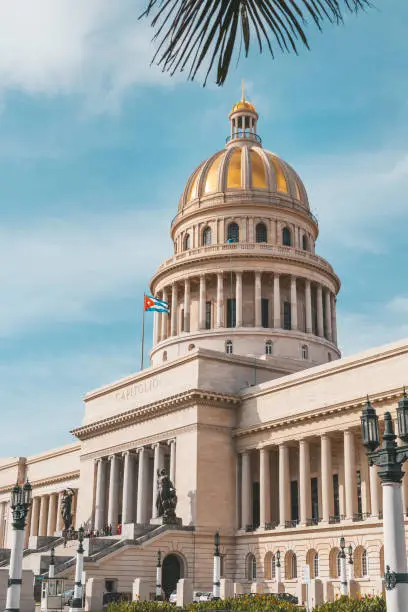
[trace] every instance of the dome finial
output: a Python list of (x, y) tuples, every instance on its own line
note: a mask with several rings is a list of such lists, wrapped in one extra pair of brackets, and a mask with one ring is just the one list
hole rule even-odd
[(242, 92), (242, 96), (241, 101), (244, 102), (245, 102), (245, 83), (243, 78), (242, 81), (241, 86)]

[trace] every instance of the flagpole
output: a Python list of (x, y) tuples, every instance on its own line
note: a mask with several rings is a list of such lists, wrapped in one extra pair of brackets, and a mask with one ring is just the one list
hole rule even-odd
[(145, 303), (145, 294), (144, 292), (143, 299), (142, 319), (142, 330), (141, 349), (141, 361), (140, 370), (143, 370), (144, 364), (144, 323)]

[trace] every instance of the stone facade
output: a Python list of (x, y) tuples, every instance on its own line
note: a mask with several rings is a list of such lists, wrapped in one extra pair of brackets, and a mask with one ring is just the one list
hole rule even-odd
[[(157, 271), (151, 281), (151, 294), (170, 303), (170, 315), (156, 313), (150, 368), (86, 394), (83, 424), (72, 430), (79, 442), (38, 456), (0, 461), (0, 548), (7, 549), (10, 542), (9, 492), (15, 480), (31, 479), (34, 499), (26, 530), (26, 545), (38, 549), (61, 534), (60, 491), (74, 489), (74, 524), (99, 534), (88, 545), (85, 567), (91, 601), (105, 579), (104, 589), (131, 592), (138, 577), (154, 591), (156, 554), (162, 551), (166, 576), (166, 559), (177, 558), (179, 578), (191, 579), (195, 589), (211, 589), (214, 531), (221, 530), (222, 577), (240, 583), (243, 590), (302, 592), (302, 567), (310, 565), (314, 594), (332, 598), (339, 592), (338, 551), (342, 534), (354, 550), (349, 570), (360, 593), (381, 591), (384, 562), (382, 543), (382, 496), (376, 468), (370, 468), (361, 442), (360, 414), (368, 393), (381, 418), (387, 409), (394, 413), (408, 370), (408, 344), (407, 340), (341, 360), (337, 344), (336, 297), (341, 285), (330, 264), (315, 253), (318, 225), (310, 210), (305, 188), (292, 167), (262, 148), (256, 129), (258, 116), (253, 106), (242, 99), (230, 114), (231, 132), (226, 148), (199, 166), (189, 179), (171, 228), (175, 253)], [(155, 504), (157, 468), (165, 467), (176, 487), (182, 528), (158, 527)], [(73, 565), (61, 563), (76, 550), (55, 540), (58, 573), (73, 579)], [(43, 549), (24, 556), (24, 567), (44, 571)], [(281, 585), (277, 585), (277, 551), (281, 559)], [(402, 488), (404, 508), (408, 508), (408, 491), (406, 482)], [(112, 527), (112, 536), (101, 536), (106, 524)]]

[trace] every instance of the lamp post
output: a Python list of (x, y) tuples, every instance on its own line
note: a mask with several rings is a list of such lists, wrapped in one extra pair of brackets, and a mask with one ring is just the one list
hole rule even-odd
[(390, 412), (386, 412), (384, 416), (385, 429), (381, 446), (380, 442), (378, 417), (368, 398), (361, 417), (363, 444), (366, 450), (370, 465), (375, 465), (379, 467), (378, 473), (382, 483), (383, 505), (384, 555), (386, 569), (385, 580), (387, 612), (403, 612), (406, 608), (406, 603), (408, 599), (408, 581), (403, 510), (402, 502), (401, 485), (403, 476), (402, 465), (408, 458), (408, 399), (404, 388), (403, 396), (398, 403), (397, 414), (399, 437), (405, 444), (401, 446), (397, 445)]
[(55, 574), (55, 559), (54, 548), (51, 548), (51, 554), (48, 572), (48, 577), (50, 578), (54, 578)]
[(279, 548), (276, 553), (276, 565), (275, 569), (276, 581), (279, 585), (281, 582), (281, 567), (280, 558), (281, 552), (280, 554)]
[(220, 541), (220, 535), (217, 530), (214, 537), (214, 543), (215, 547), (213, 561), (213, 599), (220, 599), (220, 590), (221, 558), (219, 549)]
[(348, 594), (347, 576), (346, 563), (345, 544), (345, 540), (343, 536), (340, 539), (340, 555), (339, 553), (340, 561), (340, 592), (341, 596), (347, 596)]
[(351, 543), (348, 548), (348, 579), (349, 581), (353, 580), (354, 577), (353, 572), (353, 549)]
[(83, 609), (83, 587), (82, 582), (83, 564), (84, 550), (83, 546), (84, 530), (82, 526), (78, 530), (78, 545), (76, 559), (75, 579), (74, 590), (74, 594), (71, 605), (69, 609), (70, 612), (81, 612)]
[(6, 611), (18, 612), (20, 607), (20, 602), (22, 579), (22, 570), (24, 543), (24, 532), (28, 513), (32, 500), (32, 489), (28, 480), (22, 487), (17, 483), (12, 489), (10, 502), (13, 518), (12, 524), (13, 528), (10, 563), (7, 595), (6, 604)]
[(161, 601), (162, 599), (162, 570), (161, 555), (161, 551), (159, 550), (157, 554), (156, 576), (156, 588), (155, 595), (156, 601)]

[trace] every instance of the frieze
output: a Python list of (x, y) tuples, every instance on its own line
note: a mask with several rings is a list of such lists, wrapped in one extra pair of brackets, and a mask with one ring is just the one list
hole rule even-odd
[(146, 393), (151, 392), (155, 390), (159, 387), (160, 383), (160, 378), (156, 376), (156, 377), (143, 381), (132, 384), (120, 390), (115, 393), (115, 399), (119, 401), (126, 401), (137, 398), (137, 397)]

